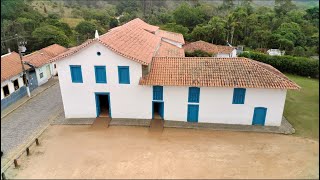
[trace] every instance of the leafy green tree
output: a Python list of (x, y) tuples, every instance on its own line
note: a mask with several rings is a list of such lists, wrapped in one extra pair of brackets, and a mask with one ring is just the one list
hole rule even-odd
[(81, 22), (75, 27), (76, 33), (77, 31), (80, 36), (80, 39), (83, 41), (87, 39), (95, 37), (94, 36), (95, 30), (97, 30), (97, 28), (96, 24), (90, 21), (83, 21)]
[(198, 9), (196, 8), (191, 7), (190, 5), (186, 3), (182, 3), (179, 7), (174, 10), (173, 15), (176, 22), (176, 23), (186, 27), (191, 30), (197, 25), (202, 23), (205, 21), (204, 16), (205, 18), (205, 14)]
[(38, 28), (37, 28), (32, 32), (32, 36), (36, 41), (37, 42), (35, 46), (35, 47), (39, 49), (50, 45), (56, 43), (66, 47), (68, 47), (68, 46), (70, 42), (69, 38), (67, 37), (63, 31), (56, 27), (51, 25), (45, 25), (47, 26), (42, 26)]
[(115, 18), (111, 18), (109, 25), (109, 27), (110, 29), (118, 26), (118, 20)]
[(235, 4), (234, 5), (234, 0), (223, 0), (223, 2), (221, 8), (224, 9), (230, 10), (230, 9), (234, 8)]
[(288, 12), (292, 10), (297, 8), (297, 6), (291, 2), (293, 1), (291, 0), (275, 0), (275, 5), (274, 9), (277, 15), (280, 16), (286, 15)]
[(189, 31), (189, 29), (188, 28), (178, 24), (173, 23), (169, 23), (163, 26), (162, 27), (161, 29), (174, 32), (180, 33), (184, 35), (184, 36), (188, 36), (187, 35)]
[(294, 43), (291, 41), (287, 39), (286, 39), (282, 38), (284, 39), (279, 39), (279, 41), (278, 41), (280, 45), (279, 49), (281, 50), (285, 50), (288, 55), (291, 51), (292, 51), (294, 47)]
[(303, 48), (304, 47), (298, 46), (294, 48), (292, 54), (292, 55), (297, 56), (304, 56), (305, 54), (305, 49)]

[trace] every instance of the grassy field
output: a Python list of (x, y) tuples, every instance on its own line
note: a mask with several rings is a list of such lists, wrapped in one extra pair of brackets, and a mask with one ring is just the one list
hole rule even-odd
[(295, 82), (301, 87), (300, 91), (289, 90), (287, 94), (286, 102), (285, 106), (284, 115), (287, 119), (294, 127), (296, 130), (296, 135), (309, 138), (315, 139), (319, 139), (319, 79), (314, 79), (288, 74), (286, 74), (289, 78)]
[(80, 18), (61, 18), (61, 21), (67, 23), (71, 28), (75, 28), (81, 21), (84, 21), (84, 19)]

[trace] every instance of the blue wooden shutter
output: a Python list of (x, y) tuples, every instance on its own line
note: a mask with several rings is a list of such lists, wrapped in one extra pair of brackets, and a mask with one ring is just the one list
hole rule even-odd
[(233, 99), (233, 104), (244, 104), (245, 98), (246, 89), (242, 88), (234, 88)]
[(189, 89), (188, 102), (199, 103), (200, 92), (200, 88), (194, 87), (189, 87)]
[(70, 65), (71, 78), (73, 83), (83, 83), (82, 74), (81, 66), (79, 65)]
[(190, 122), (198, 122), (199, 106), (200, 105), (190, 105), (189, 103), (188, 107), (187, 116), (187, 121)]
[(129, 66), (118, 66), (118, 73), (119, 83), (122, 84), (130, 84), (130, 77), (129, 70)]
[(163, 100), (163, 87), (161, 86), (153, 86), (153, 100)]
[(95, 71), (96, 83), (107, 83), (106, 74), (106, 67), (104, 66), (95, 66)]

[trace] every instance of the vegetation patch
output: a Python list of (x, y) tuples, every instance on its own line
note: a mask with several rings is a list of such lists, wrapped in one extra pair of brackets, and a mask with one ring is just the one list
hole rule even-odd
[(284, 115), (287, 119), (293, 126), (296, 130), (296, 135), (310, 138), (315, 139), (319, 139), (319, 80), (317, 79), (308, 78), (290, 74), (286, 74), (289, 78), (295, 82), (300, 86), (301, 86), (301, 90), (298, 91), (290, 90), (287, 93), (286, 103), (285, 104)]
[(307, 58), (303, 57), (283, 56), (272, 56), (261, 53), (253, 52), (245, 52), (239, 55), (241, 57), (245, 57), (269, 64), (276, 68), (282, 72), (283, 72), (304, 76), (308, 76), (318, 78), (319, 76), (319, 60), (315, 59)]

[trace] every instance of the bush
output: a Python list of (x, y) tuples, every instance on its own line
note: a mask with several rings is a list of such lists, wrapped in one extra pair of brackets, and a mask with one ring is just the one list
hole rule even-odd
[(312, 77), (319, 78), (319, 60), (308, 58), (303, 57), (283, 56), (272, 56), (260, 53), (252, 52), (244, 52), (238, 56), (241, 57), (245, 57), (262, 62), (268, 64), (269, 64), (282, 72), (285, 72), (303, 76), (308, 76)]
[(198, 50), (196, 50), (192, 52), (185, 52), (185, 56), (188, 57), (211, 57), (214, 55), (212, 54), (204, 51)]

